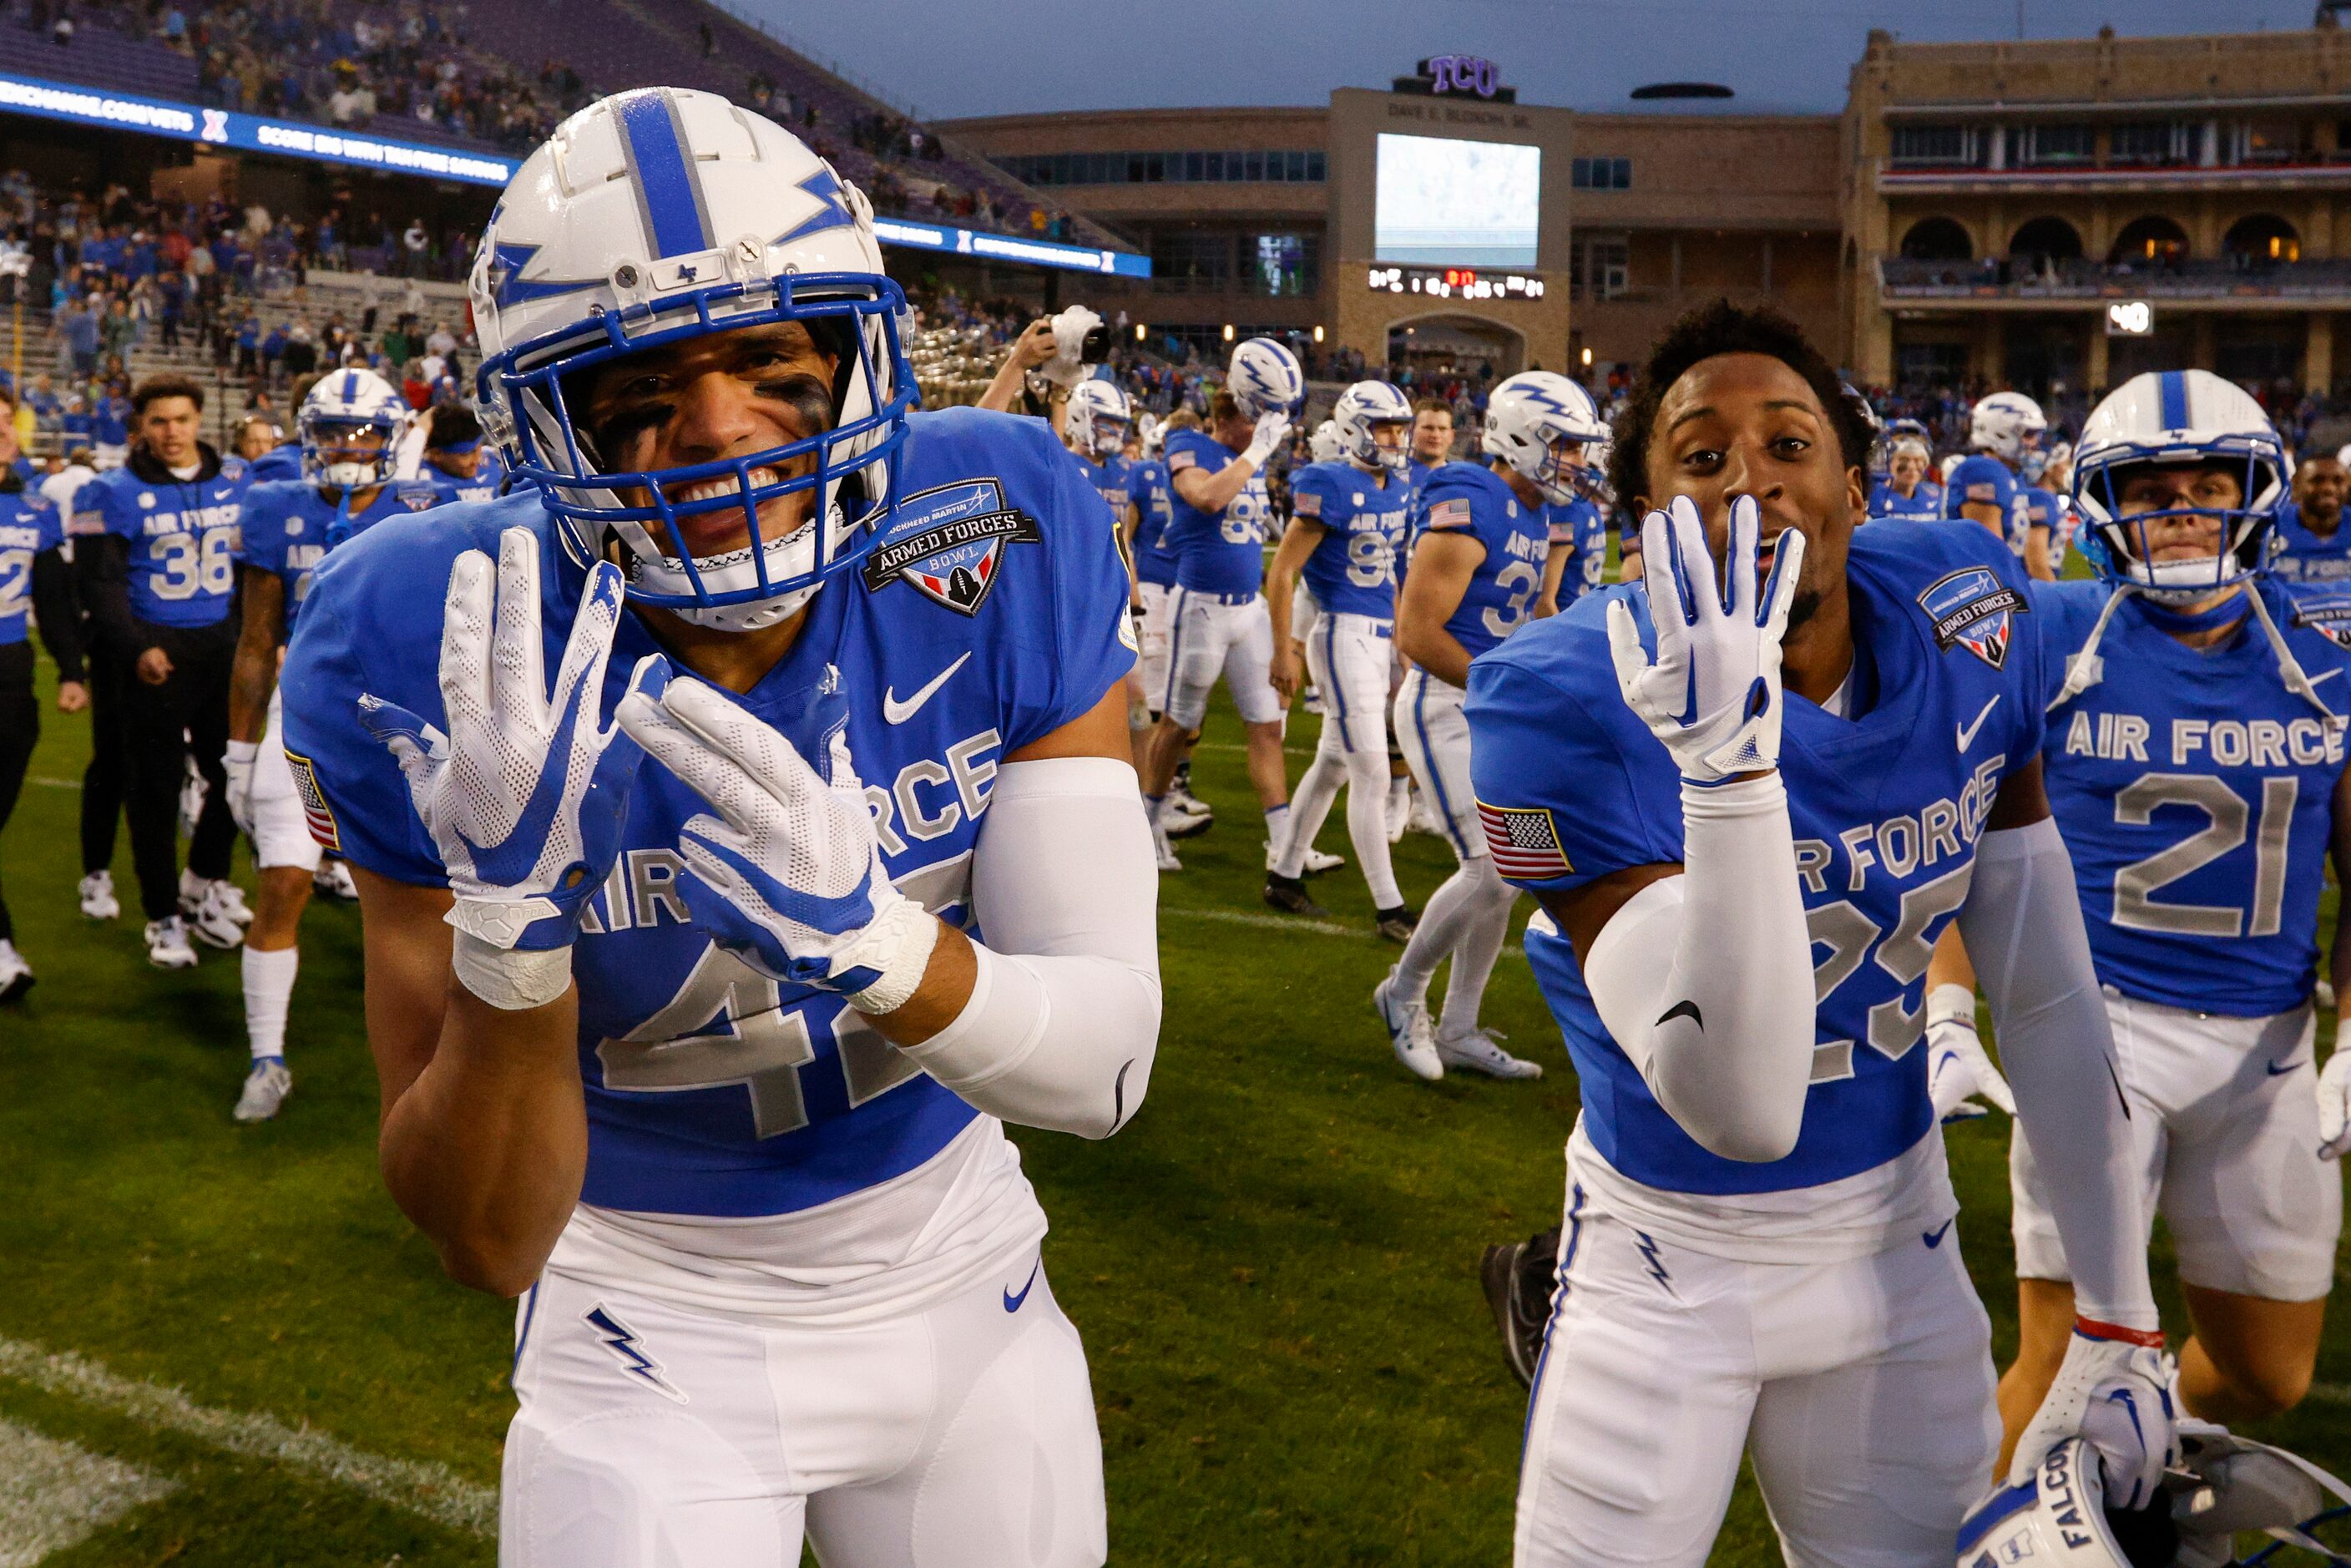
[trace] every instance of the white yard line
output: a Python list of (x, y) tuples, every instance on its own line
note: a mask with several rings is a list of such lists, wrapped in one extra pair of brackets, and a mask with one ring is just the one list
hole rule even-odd
[[(357, 1491), (446, 1527), (489, 1540), (496, 1532), (498, 1507), (496, 1490), (472, 1483), (435, 1462), (392, 1458), (370, 1453), (308, 1428), (292, 1427), (267, 1415), (220, 1410), (198, 1405), (178, 1387), (116, 1375), (100, 1364), (72, 1353), (53, 1353), (23, 1342), (0, 1338), (0, 1375), (156, 1429), (175, 1432), (239, 1456), (268, 1460)], [(5, 1539), (5, 1513), (0, 1513), (0, 1539)]]
[(56, 779), (30, 775), (26, 781), (36, 786), (62, 789), (78, 789), (81, 786), (80, 780)]
[(2341, 1406), (2351, 1405), (2351, 1384), (2314, 1382), (2307, 1390), (2308, 1398), (2323, 1403)]
[(0, 1420), (0, 1568), (31, 1568), (53, 1553), (74, 1547), (130, 1512), (174, 1490), (176, 1484), (12, 1423)]

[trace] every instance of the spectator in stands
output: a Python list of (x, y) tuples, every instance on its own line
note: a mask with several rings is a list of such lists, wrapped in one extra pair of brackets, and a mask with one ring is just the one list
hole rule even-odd
[(404, 256), (405, 275), (413, 278), (423, 276), (429, 262), (430, 236), (422, 217), (413, 218), (402, 235), (402, 242)]
[(298, 318), (287, 332), (283, 353), (284, 371), (288, 379), (308, 376), (317, 371), (319, 356), (318, 346), (308, 321)]

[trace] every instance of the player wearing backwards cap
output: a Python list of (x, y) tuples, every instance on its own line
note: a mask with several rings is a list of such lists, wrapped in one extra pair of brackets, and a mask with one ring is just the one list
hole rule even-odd
[(1151, 853), (1126, 742), (1127, 580), (1102, 498), (1044, 426), (970, 409), (910, 413), (914, 388), (866, 200), (789, 132), (709, 93), (643, 88), (583, 108), (523, 163), (483, 237), (469, 287), (484, 344), (479, 403), (518, 481), (512, 494), (371, 528), (330, 555), (313, 577), (284, 673), (287, 752), (318, 829), (360, 868), (371, 1030), (384, 1090), (381, 1162), (392, 1194), (463, 1282), (522, 1300), (501, 1500), (501, 1562), (528, 1568), (770, 1567), (816, 1553), (850, 1568), (1081, 1568), (1106, 1556), (1101, 1458), (1082, 1349), (1040, 1269), (1045, 1220), (998, 1118), (1101, 1138), (1135, 1113), (1151, 1076), (1159, 1012)]
[(427, 509), (449, 497), (443, 488), (424, 480), (397, 481), (392, 476), (396, 455), (410, 421), (408, 405), (394, 388), (371, 371), (336, 371), (318, 380), (298, 413), (297, 425), (308, 477), (255, 485), (246, 491), (238, 552), (243, 620), (228, 693), (229, 720), (225, 762), (227, 801), (238, 826), (251, 840), (257, 875), (253, 923), (246, 931), (241, 970), (251, 1062), (234, 1113), (240, 1123), (270, 1119), (292, 1087), (284, 1040), (299, 960), (298, 928), (323, 857), (285, 750), (282, 698), (277, 682), (280, 649), (297, 622), (315, 569), (329, 551), (380, 522)]
[[(2179, 1354), (2179, 1391), (2190, 1415), (2231, 1424), (2273, 1416), (2299, 1400), (2313, 1375), (2340, 1227), (2341, 1177), (2327, 1161), (2350, 1147), (2351, 1053), (2314, 1069), (2318, 908), (2330, 852), (2340, 865), (2351, 840), (2339, 675), (2351, 664), (2351, 601), (2289, 591), (2265, 572), (2272, 526), (2288, 491), (2289, 464), (2276, 432), (2253, 399), (2209, 371), (2135, 376), (2092, 412), (2077, 451), (2074, 486), (2101, 579), (2037, 586), (2032, 601), (2045, 647), (2046, 788), (2070, 856), (2132, 1113), (2130, 1162), (2148, 1213), (2167, 1221), (2194, 1332)], [(2001, 1395), (2011, 1432), (2022, 1427), (2062, 1360), (2075, 1308), (2070, 1253), (2052, 1218), (2053, 1171), (2042, 1136), (2019, 1128), (2011, 1147), (2022, 1341)], [(1930, 1048), (1981, 1061), (1963, 967), (1939, 953), (1929, 1000)], [(2339, 982), (2351, 964), (2351, 934), (2339, 933), (2327, 965)]]
[(1503, 873), (1543, 902), (1527, 954), (1577, 1064), (1584, 1108), (1570, 1144), (1556, 1301), (1532, 1397), (1515, 1527), (1519, 1565), (1703, 1563), (1747, 1451), (1790, 1563), (1907, 1565), (1947, 1558), (1965, 1511), (1987, 1489), (1997, 1443), (1988, 1322), (1950, 1237), (1956, 1209), (1928, 1089), (1922, 984), (1934, 936), (1956, 915), (1981, 963), (2023, 1119), (2051, 1147), (2053, 1206), (2081, 1281), (2080, 1310), (2061, 1372), (2016, 1452), (2023, 1473), (2076, 1433), (2094, 1441), (2113, 1498), (2149, 1500), (2174, 1447), (2129, 1135), (2071, 873), (2042, 789), (2039, 616), (2019, 613), (2025, 584), (2005, 546), (1973, 528), (1864, 519), (1869, 432), (1827, 364), (1783, 317), (1719, 303), (1681, 319), (1654, 350), (1617, 432), (1614, 489), (1644, 513), (1643, 582), (1607, 590), (1507, 641), (1471, 667), (1467, 708), (1479, 811)]
[(1165, 538), (1177, 556), (1177, 585), (1170, 612), (1170, 692), (1143, 780), (1155, 828), (1165, 826), (1166, 800), (1176, 760), (1198, 738), (1209, 693), (1221, 676), (1244, 726), (1248, 769), (1264, 811), (1270, 859), (1289, 810), (1280, 700), (1270, 681), (1274, 629), (1259, 588), (1270, 509), (1262, 469), (1286, 441), (1293, 414), (1305, 393), (1303, 372), (1292, 352), (1270, 339), (1256, 338), (1238, 343), (1231, 356), (1225, 386), (1212, 397), (1207, 429), (1171, 431), (1164, 446), (1172, 495), (1172, 517)]

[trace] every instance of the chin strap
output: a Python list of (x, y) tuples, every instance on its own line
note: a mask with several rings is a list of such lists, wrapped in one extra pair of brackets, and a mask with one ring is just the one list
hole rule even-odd
[(340, 489), (336, 513), (326, 528), (325, 539), (328, 549), (332, 549), (346, 542), (351, 534), (351, 490), (348, 486)]
[[(2114, 615), (2125, 599), (2143, 592), (2139, 584), (2126, 582), (2117, 585), (2098, 616), (2081, 650), (2066, 657), (2064, 682), (2043, 711), (2052, 712), (2103, 681), (2104, 661), (2096, 650)], [(2283, 636), (2256, 583), (2248, 583), (2245, 596), (2279, 665), (2285, 691), (2309, 703), (2325, 720), (2339, 725), (2345, 720), (2324, 702)]]

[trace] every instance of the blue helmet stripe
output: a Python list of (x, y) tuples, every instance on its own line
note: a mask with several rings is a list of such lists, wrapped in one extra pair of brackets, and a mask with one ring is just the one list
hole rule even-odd
[(357, 371), (347, 371), (344, 385), (340, 399), (348, 405), (356, 400), (358, 389)]
[(2175, 371), (2162, 373), (2159, 378), (2160, 414), (2163, 428), (2171, 431), (2189, 429), (2190, 421), (2188, 389), (2184, 372)]
[(649, 236), (656, 255), (663, 257), (701, 252), (714, 247), (697, 183), (667, 96), (655, 89), (623, 96), (619, 108), (618, 118)]

